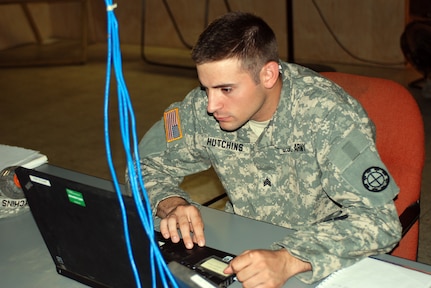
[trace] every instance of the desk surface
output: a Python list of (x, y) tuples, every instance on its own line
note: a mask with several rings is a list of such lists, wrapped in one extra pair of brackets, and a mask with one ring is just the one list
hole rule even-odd
[[(12, 218), (0, 219), (0, 282), (2, 287), (62, 287), (66, 288), (73, 287), (86, 287), (73, 280), (57, 274), (53, 262), (30, 212)], [(293, 232), (285, 228), (249, 219), (221, 211), (203, 207), (201, 211), (205, 224), (205, 232), (208, 246), (229, 252), (234, 254), (238, 254), (247, 249), (269, 248), (270, 244)], [(431, 272), (431, 266), (426, 265), (382, 254), (379, 258), (392, 262)], [(307, 285), (292, 277), (284, 287), (307, 288), (316, 286), (314, 285)], [(237, 281), (231, 287), (242, 287)]]
[[(0, 253), (1, 257), (0, 264), (1, 287), (62, 287), (66, 288), (73, 287), (87, 287), (77, 282), (57, 274), (53, 262), (30, 212), (12, 218), (0, 219), (1, 234), (0, 239)], [(202, 207), (202, 213), (206, 226), (205, 231), (208, 245), (234, 254), (240, 254), (244, 249), (263, 248), (268, 248), (272, 242), (291, 232), (286, 229), (265, 223), (255, 221), (213, 209)], [(296, 279), (292, 279), (285, 287), (315, 287), (301, 283)], [(238, 282), (230, 287), (241, 287)], [(259, 231), (258, 236), (254, 231)]]

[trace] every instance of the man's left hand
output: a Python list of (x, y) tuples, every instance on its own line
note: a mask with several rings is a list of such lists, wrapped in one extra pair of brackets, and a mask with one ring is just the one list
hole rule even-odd
[(269, 287), (273, 288), (278, 287), (282, 287), (289, 278), (299, 273), (311, 270), (311, 264), (300, 260), (294, 257), (285, 249), (284, 249), (274, 251), (270, 250), (249, 250), (244, 252), (232, 260), (229, 265), (224, 271), (224, 273), (229, 274), (235, 273), (237, 278), (245, 288), (260, 287)]

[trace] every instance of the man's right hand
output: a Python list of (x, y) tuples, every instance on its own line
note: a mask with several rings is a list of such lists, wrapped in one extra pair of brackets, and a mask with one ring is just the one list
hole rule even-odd
[(178, 197), (171, 197), (160, 202), (157, 209), (157, 215), (162, 219), (160, 223), (160, 231), (165, 239), (171, 239), (173, 243), (178, 243), (180, 239), (178, 228), (181, 233), (184, 244), (189, 249), (193, 248), (194, 243), (197, 243), (201, 247), (205, 245), (204, 228), (204, 224), (199, 209), (192, 205), (182, 198)]

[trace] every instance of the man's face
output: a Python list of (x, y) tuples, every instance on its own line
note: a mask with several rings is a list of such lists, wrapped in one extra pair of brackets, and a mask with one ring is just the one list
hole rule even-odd
[(240, 61), (234, 58), (228, 59), (201, 64), (197, 66), (198, 77), (202, 87), (206, 92), (208, 99), (208, 104), (207, 111), (218, 121), (221, 128), (227, 131), (233, 131), (239, 128), (249, 120), (262, 121), (269, 120), (272, 116), (272, 112), (268, 112), (265, 106), (267, 96), (262, 85), (256, 83), (248, 72), (242, 69)]

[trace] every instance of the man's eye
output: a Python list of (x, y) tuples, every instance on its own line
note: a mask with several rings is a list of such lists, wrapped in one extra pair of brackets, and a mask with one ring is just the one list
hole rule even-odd
[(225, 88), (221, 88), (222, 92), (226, 93), (230, 93), (232, 90), (232, 88), (228, 87), (223, 87)]
[(206, 93), (207, 95), (208, 93), (208, 89), (206, 87), (202, 86), (200, 86), (200, 90)]

